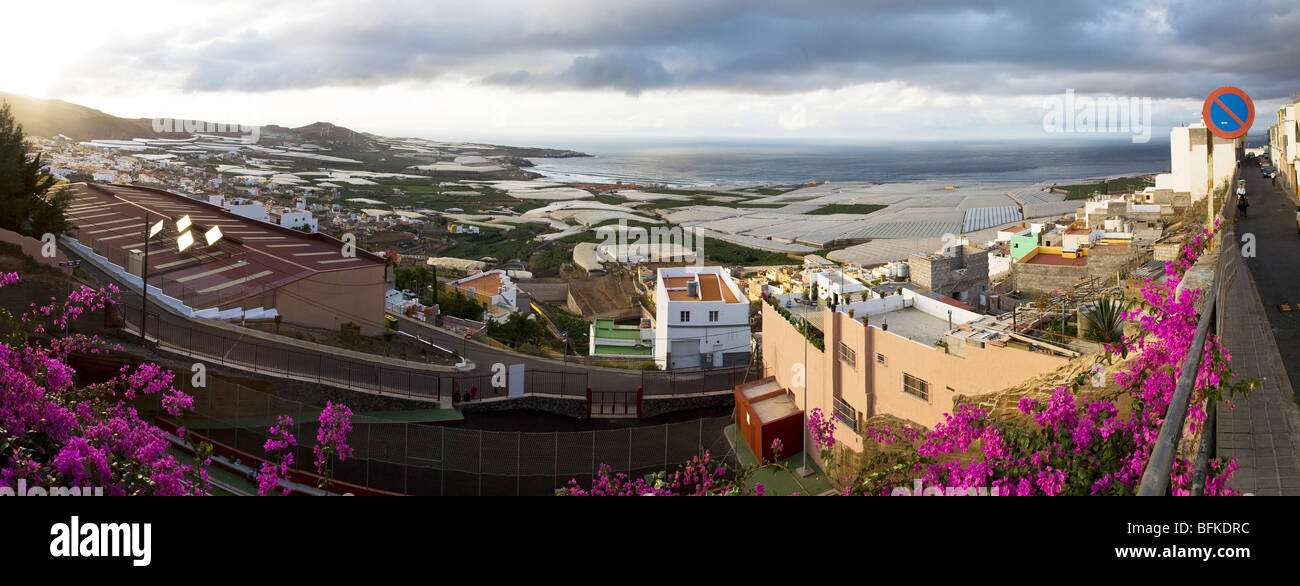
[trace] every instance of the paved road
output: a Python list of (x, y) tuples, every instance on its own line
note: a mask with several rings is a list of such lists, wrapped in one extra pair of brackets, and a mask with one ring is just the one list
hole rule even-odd
[(584, 393), (587, 386), (597, 390), (616, 390), (631, 391), (642, 385), (649, 395), (688, 394), (726, 390), (745, 379), (744, 369), (721, 368), (705, 373), (687, 372), (669, 373), (587, 366), (570, 362), (524, 355), (472, 340), (466, 341), (462, 335), (413, 320), (401, 319), (399, 329), (419, 336), (445, 348), (462, 353), (477, 365), (472, 374), (486, 376), (491, 374), (493, 365), (499, 363), (505, 365), (524, 364), (529, 382), (526, 388), (531, 391), (550, 392), (563, 394)]
[[(1292, 388), (1300, 393), (1300, 240), (1295, 219), (1296, 201), (1260, 173), (1259, 167), (1248, 162), (1243, 164), (1243, 176), (1247, 181), (1247, 195), (1250, 203), (1248, 220), (1238, 218), (1237, 235), (1239, 240), (1248, 235), (1254, 235), (1256, 255), (1245, 260), (1256, 283), (1272, 333), (1287, 369)], [(1283, 311), (1280, 305), (1290, 305), (1291, 311)]]

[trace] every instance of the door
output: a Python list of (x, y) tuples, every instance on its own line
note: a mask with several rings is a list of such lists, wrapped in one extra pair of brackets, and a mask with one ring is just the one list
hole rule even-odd
[(672, 341), (670, 349), (669, 369), (694, 369), (699, 367), (700, 361), (700, 347), (698, 339), (691, 339), (687, 340), (678, 340)]

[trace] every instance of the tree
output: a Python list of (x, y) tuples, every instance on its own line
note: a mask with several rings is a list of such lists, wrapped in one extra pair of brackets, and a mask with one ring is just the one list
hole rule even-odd
[(545, 327), (537, 319), (532, 319), (520, 313), (512, 313), (503, 325), (493, 321), (488, 322), (487, 334), (494, 338), (508, 343), (512, 346), (518, 346), (524, 343), (531, 343), (543, 339), (547, 334)]
[(1095, 308), (1089, 317), (1088, 337), (1103, 343), (1113, 343), (1121, 340), (1125, 314), (1131, 305), (1126, 299), (1110, 296), (1106, 296), (1097, 300)]
[(72, 194), (64, 189), (47, 196), (56, 181), (53, 177), (40, 171), (44, 163), (40, 153), (30, 156), (21, 125), (16, 123), (7, 102), (0, 106), (0, 227), (39, 239), (45, 233), (59, 234), (71, 227), (66, 218), (66, 213)]

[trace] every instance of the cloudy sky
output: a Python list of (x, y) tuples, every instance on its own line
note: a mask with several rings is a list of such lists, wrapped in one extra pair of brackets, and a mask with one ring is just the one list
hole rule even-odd
[(8, 23), (0, 47), (8, 57), (0, 65), (0, 90), (73, 101), (122, 116), (195, 118), (248, 123), (299, 125), (321, 120), (382, 134), (482, 140), (587, 137), (701, 137), (875, 141), (909, 139), (1043, 138), (1044, 99), (1071, 90), (1083, 95), (1151, 97), (1157, 138), (1166, 136), (1168, 126), (1197, 120), (1204, 95), (1222, 84), (1242, 87), (1257, 101), (1256, 131), (1266, 127), (1277, 106), (1300, 88), (1300, 3), (1290, 0), (1001, 1), (919, 0), (660, 0), (636, 2), (601, 0), (274, 1), (169, 0), (156, 2), (27, 2), (6, 7)]

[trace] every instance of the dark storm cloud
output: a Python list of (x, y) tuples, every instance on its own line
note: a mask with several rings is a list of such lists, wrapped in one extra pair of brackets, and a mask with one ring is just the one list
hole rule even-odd
[[(372, 17), (356, 22), (345, 19), (296, 19), (256, 34), (227, 34), (218, 39), (185, 39), (194, 50), (136, 48), (133, 56), (143, 63), (165, 62), (189, 71), (184, 88), (197, 91), (229, 89), (253, 91), (422, 80), (451, 72), (489, 84), (543, 91), (561, 89), (637, 93), (654, 89), (715, 89), (783, 93), (842, 87), (865, 82), (899, 81), (936, 90), (1018, 95), (1075, 91), (1177, 98), (1203, 96), (1208, 85), (1237, 84), (1261, 99), (1283, 97), (1300, 88), (1300, 4), (1287, 0), (1222, 3), (1195, 0), (1062, 2), (1030, 0), (991, 3), (966, 1), (903, 1), (741, 2), (729, 0), (663, 0), (654, 3), (570, 2), (505, 6), (498, 3), (468, 3), (456, 6), (378, 5)], [(166, 59), (150, 52), (168, 51)]]
[(642, 55), (628, 54), (602, 54), (592, 56), (580, 56), (575, 58), (567, 68), (555, 75), (540, 78), (527, 71), (494, 74), (487, 77), (485, 81), (489, 83), (519, 86), (529, 86), (548, 85), (552, 87), (573, 88), (587, 90), (612, 89), (635, 95), (645, 90), (672, 86), (675, 80), (660, 62)]

